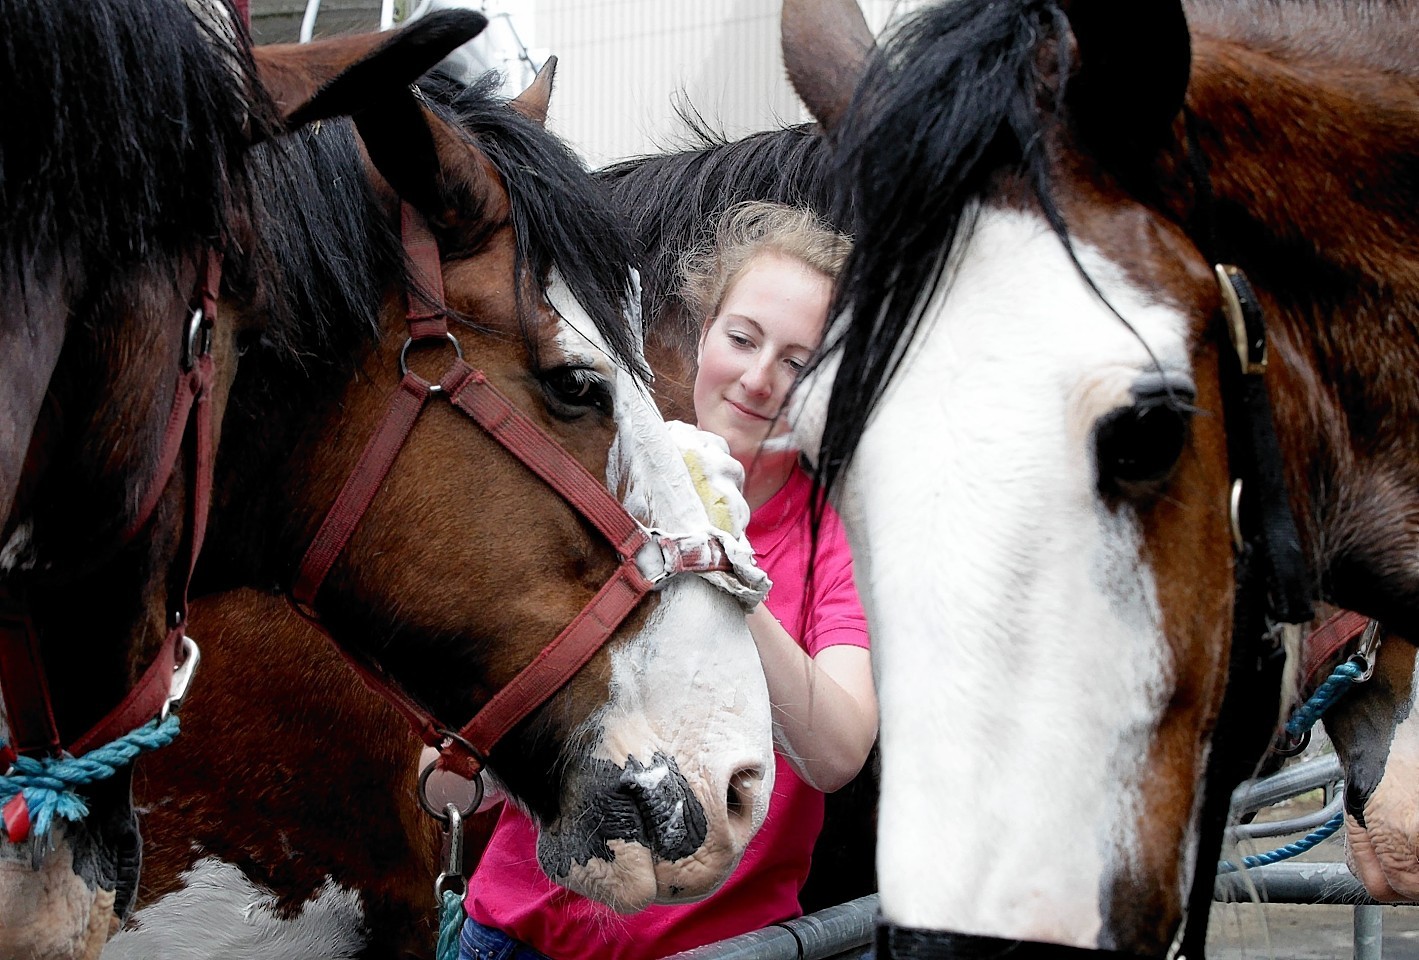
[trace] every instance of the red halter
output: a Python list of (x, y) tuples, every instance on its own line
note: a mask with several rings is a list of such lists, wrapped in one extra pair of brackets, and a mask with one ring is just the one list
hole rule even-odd
[[(407, 317), (409, 336), (399, 357), (403, 376), (385, 414), (303, 558), (290, 598), (298, 611), (319, 626), (313, 603), (321, 585), (379, 490), (419, 415), (431, 398), (438, 395), (464, 413), (560, 495), (607, 539), (622, 560), (613, 575), (574, 620), (456, 733), (442, 725), (375, 664), (341, 648), (367, 685), (388, 699), (407, 719), (424, 742), (441, 750), (439, 767), (473, 780), (497, 742), (566, 683), (593, 656), (646, 594), (672, 575), (734, 570), (719, 541), (702, 537), (670, 538), (648, 531), (578, 462), (494, 387), (482, 372), (465, 363), (447, 326), (438, 246), (421, 215), (406, 203), (402, 207), (402, 235), (413, 278)], [(428, 341), (449, 341), (459, 353), (435, 384), (404, 368), (404, 358), (411, 346)], [(659, 547), (664, 567), (648, 577), (637, 565), (637, 553), (652, 543)]]
[(121, 702), (86, 733), (64, 747), (57, 729), (39, 646), (39, 636), (22, 597), (0, 597), (0, 681), (11, 738), (0, 753), (0, 773), (18, 755), (79, 755), (128, 733), (179, 705), (197, 660), (197, 647), (186, 635), (187, 588), (205, 533), (213, 476), (213, 427), (209, 396), (215, 369), (210, 350), (211, 332), (216, 320), (223, 257), (211, 248), (200, 262), (183, 349), (182, 364), (159, 452), (158, 464), (133, 520), (122, 533), (120, 543), (127, 544), (147, 526), (168, 484), (180, 454), (187, 447), (191, 464), (185, 542), (187, 568), (180, 594), (172, 598), (173, 625), (158, 655)]

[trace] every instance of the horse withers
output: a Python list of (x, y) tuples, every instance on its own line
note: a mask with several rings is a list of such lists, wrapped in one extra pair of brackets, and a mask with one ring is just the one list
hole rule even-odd
[[(827, 127), (860, 214), (826, 358), (800, 395), (799, 426), (850, 531), (873, 637), (882, 713), (878, 872), (883, 920), (878, 955), (910, 955), (914, 949), (1014, 949), (1052, 957), (1076, 948), (1161, 957), (1182, 932), (1187, 957), (1200, 955), (1205, 903), (1182, 925), (1189, 887), (1210, 894), (1212, 865), (1197, 840), (1227, 782), (1201, 789), (1209, 756), (1243, 741), (1222, 782), (1249, 768), (1274, 726), (1279, 677), (1238, 690), (1260, 706), (1250, 723), (1213, 738), (1230, 673), (1278, 663), (1266, 618), (1235, 586), (1234, 572), (1264, 574), (1263, 597), (1291, 583), (1289, 619), (1301, 620), (1313, 595), (1411, 629), (1419, 609), (1412, 519), (1419, 511), (1412, 369), (1419, 351), (1419, 280), (1408, 234), (1416, 157), (1412, 6), (1076, 3), (960, 1), (921, 11), (877, 50), (864, 30), (836, 32), (856, 11), (786, 3), (784, 49), (797, 87)], [(1269, 400), (1277, 457), (1260, 463)], [(1287, 576), (1267, 576), (1265, 561), (1299, 560)], [(1234, 648), (1233, 627), (1263, 642)], [(1294, 543), (1283, 534), (1289, 508), (1299, 529)], [(1284, 535), (1258, 541), (1260, 526)]]
[(113, 924), (131, 909), (139, 869), (139, 838), (129, 803), (128, 762), (176, 732), (168, 708), (182, 696), (196, 659), (183, 622), (187, 576), (205, 524), (206, 480), (241, 337), (259, 334), (259, 317), (242, 324), (214, 313), (223, 263), (240, 272), (256, 219), (246, 174), (247, 150), (286, 125), (268, 95), (302, 99), (350, 63), (397, 89), (479, 29), (481, 16), (448, 17), (410, 34), (325, 43), (288, 59), (277, 76), (259, 66), (231, 9), (213, 4), (87, 0), (81, 3), (4, 4), (0, 64), (7, 90), (0, 127), (0, 189), (7, 225), (0, 240), (0, 396), (6, 415), (0, 429), (0, 681), (6, 700), (4, 840), (0, 840), (0, 954), (42, 957), (94, 956)]
[[(409, 309), (442, 287), (449, 341), (408, 353), (408, 366), (442, 383), (457, 403), (480, 381), (497, 386), (527, 428), (551, 437), (640, 521), (679, 542), (713, 538), (708, 516), (637, 372), (645, 362), (631, 321), (630, 250), (609, 204), (576, 160), (536, 122), (473, 87), (439, 107), (440, 93), (378, 101), (330, 86), (320, 97), (362, 99), (357, 141), (348, 125), (326, 124), (272, 149), (262, 195), (272, 215), (260, 243), (271, 268), (250, 279), (272, 326), (241, 360), (224, 434), (212, 531), (194, 589), (203, 593), (245, 584), (304, 593), (304, 607), (371, 679), (409, 710), (437, 719), (436, 742), (498, 697), (625, 564), (597, 530), (497, 440), (439, 393), (419, 417), (317, 591), (304, 591), (297, 572), (394, 396), (408, 390), (399, 357), (410, 334)], [(486, 753), (487, 768), (540, 825), (539, 857), (548, 876), (619, 910), (704, 896), (729, 873), (766, 811), (772, 761), (767, 694), (738, 600), (703, 577), (671, 577), (639, 604), (579, 673)], [(178, 743), (142, 773), (152, 835), (153, 897), (109, 949), (117, 956), (179, 955), (212, 948), (234, 957), (277, 927), (295, 933), (341, 904), (341, 918), (374, 916), (389, 887), (371, 880), (367, 867), (410, 852), (380, 849), (329, 861), (332, 830), (346, 846), (363, 843), (323, 780), (335, 774), (284, 767), (283, 733), (244, 723), (247, 686), (218, 701), (189, 705), (215, 735)], [(400, 238), (401, 201), (427, 222), (441, 260), (436, 271), (406, 261)], [(230, 744), (245, 737), (290, 782), (243, 787)], [(371, 928), (349, 948), (375, 955), (410, 937), (409, 929)], [(185, 918), (195, 914), (236, 939), (190, 943)], [(414, 742), (398, 729), (388, 733), (410, 746), (391, 791), (409, 789)], [(277, 891), (272, 908), (250, 923), (251, 890)], [(248, 620), (220, 631), (260, 646)], [(328, 757), (353, 756), (357, 746), (326, 743)], [(733, 590), (743, 572), (709, 574)], [(264, 806), (275, 796), (293, 799), (290, 809)], [(326, 851), (307, 863), (291, 849)]]

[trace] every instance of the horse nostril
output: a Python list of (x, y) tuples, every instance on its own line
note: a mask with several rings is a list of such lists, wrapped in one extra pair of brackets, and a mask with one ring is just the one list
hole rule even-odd
[(763, 769), (757, 765), (742, 768), (730, 776), (726, 796), (726, 807), (729, 818), (733, 820), (744, 819), (752, 816), (756, 798), (762, 785), (764, 774)]

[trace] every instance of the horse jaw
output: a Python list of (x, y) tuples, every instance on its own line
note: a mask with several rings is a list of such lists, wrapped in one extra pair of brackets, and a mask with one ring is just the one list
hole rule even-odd
[(114, 910), (115, 892), (93, 885), (75, 872), (73, 848), (62, 821), (55, 822), (53, 829), (55, 845), (36, 870), (31, 864), (29, 844), (13, 845), (0, 840), (0, 917), (0, 956), (33, 958), (37, 960), (94, 960), (118, 922)]
[[(952, 279), (928, 308), (924, 331), (874, 415), (852, 465), (840, 503), (872, 632), (881, 714), (882, 766), (877, 868), (883, 917), (900, 925), (1097, 948), (1112, 945), (1111, 919), (1131, 880), (1157, 881), (1140, 852), (1151, 842), (1167, 888), (1185, 888), (1192, 870), (1187, 854), (1199, 748), (1176, 780), (1178, 834), (1143, 838), (1144, 792), (1160, 782), (1146, 764), (1168, 707), (1174, 669), (1152, 573), (1141, 558), (1142, 534), (1134, 512), (1098, 500), (1091, 428), (1100, 416), (1128, 401), (1131, 381), (1152, 363), (1138, 341), (1088, 290), (1047, 224), (1031, 213), (986, 209)], [(1092, 248), (1075, 241), (1081, 263), (1169, 369), (1188, 369), (1184, 318), (1130, 286)]]
[[(539, 861), (552, 880), (625, 913), (650, 905), (701, 899), (726, 879), (766, 815), (775, 773), (767, 686), (739, 602), (699, 577), (679, 577), (666, 583), (639, 631), (611, 649), (611, 698), (570, 741), (588, 744), (585, 755), (572, 764), (559, 818), (539, 831)], [(706, 530), (712, 524), (679, 451), (646, 389), (624, 370), (615, 371), (617, 434), (608, 458), (607, 486), (642, 523), (674, 535)], [(560, 342), (567, 355), (604, 353), (591, 323), (563, 285), (554, 281), (548, 295), (570, 328)]]

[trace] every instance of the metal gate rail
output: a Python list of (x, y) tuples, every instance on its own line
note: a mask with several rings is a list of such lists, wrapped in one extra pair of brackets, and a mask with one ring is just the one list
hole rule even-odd
[[(1377, 960), (1381, 955), (1381, 908), (1341, 862), (1286, 861), (1219, 876), (1213, 889), (1216, 901), (1242, 903), (1341, 904), (1354, 907), (1355, 960)], [(875, 894), (773, 926), (674, 955), (670, 960), (855, 960), (864, 956), (872, 941), (879, 900)], [(1328, 784), (1333, 791), (1343, 789), (1339, 762), (1331, 755), (1293, 765), (1266, 779), (1241, 785), (1234, 796), (1234, 813), (1249, 812)], [(1233, 839), (1245, 839), (1309, 829), (1312, 816), (1265, 825), (1258, 824), (1234, 828)]]

